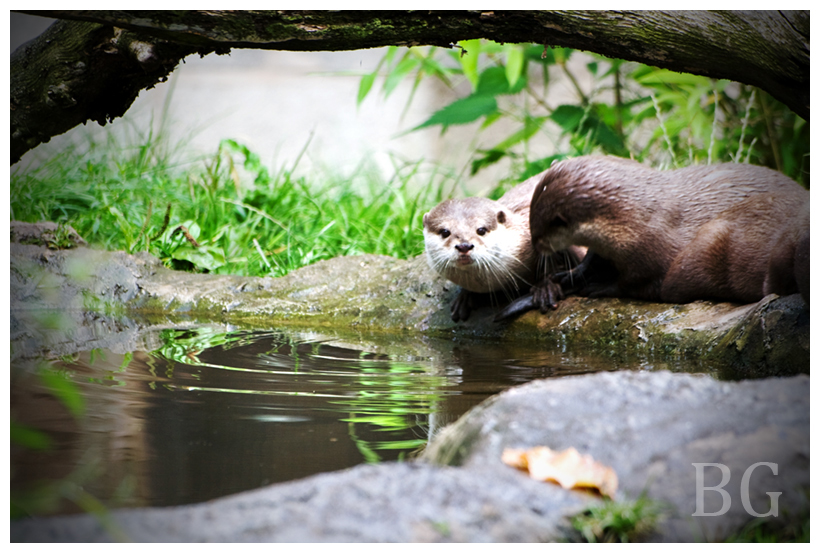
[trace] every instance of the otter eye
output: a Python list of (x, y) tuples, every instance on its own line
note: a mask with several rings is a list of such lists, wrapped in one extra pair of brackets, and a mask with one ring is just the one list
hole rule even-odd
[(451, 232), (447, 229), (441, 229), (438, 233), (442, 238), (446, 238), (450, 236)]
[(479, 227), (476, 232), (479, 236), (483, 236), (484, 235), (488, 232), (486, 228), (484, 227)]

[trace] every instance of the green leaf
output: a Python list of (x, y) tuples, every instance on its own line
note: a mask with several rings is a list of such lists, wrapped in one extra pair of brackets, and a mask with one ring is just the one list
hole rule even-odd
[(420, 59), (409, 54), (409, 52), (386, 77), (383, 89), (384, 91), (385, 97), (388, 97), (404, 77), (420, 65)]
[(487, 68), (481, 73), (475, 94), (496, 95), (509, 93), (510, 88), (506, 78), (506, 74), (504, 68), (496, 66), (492, 66)]
[(657, 85), (674, 84), (694, 86), (702, 85), (706, 84), (711, 88), (710, 80), (706, 77), (685, 73), (679, 73), (664, 69), (655, 69), (657, 70), (635, 77), (640, 84), (647, 85)]
[(545, 119), (544, 117), (530, 117), (526, 119), (523, 127), (500, 142), (492, 149), (497, 150), (508, 150), (513, 146), (532, 137), (541, 127)]
[(481, 43), (480, 39), (460, 41), (459, 45), (467, 52), (460, 55), (459, 60), (464, 74), (471, 83), (474, 91), (477, 89), (479, 79), (478, 68), (478, 61), (481, 48)]
[(471, 168), (470, 172), (471, 176), (476, 174), (480, 170), (497, 162), (508, 154), (508, 152), (504, 150), (490, 149), (492, 150), (479, 150), (477, 151), (485, 155), (482, 157), (475, 159), (471, 162)]
[(512, 87), (507, 80), (506, 70), (502, 67), (492, 66), (485, 69), (480, 76), (476, 94), (489, 94), (493, 95), (508, 94), (514, 94), (520, 92), (526, 85), (526, 75), (521, 75)]
[(560, 63), (566, 63), (569, 59), (574, 51), (572, 48), (566, 48), (558, 47), (556, 48), (549, 48), (550, 51), (554, 57), (555, 62)]
[(554, 162), (559, 161), (568, 157), (564, 154), (558, 154), (550, 156), (531, 162), (526, 162), (524, 173), (519, 177), (523, 180), (536, 175), (550, 168)]
[(584, 115), (584, 110), (582, 107), (573, 105), (560, 105), (550, 115), (550, 119), (560, 126), (564, 132), (574, 132), (578, 127)]
[(190, 246), (184, 246), (175, 250), (172, 255), (173, 259), (190, 262), (198, 268), (212, 271), (220, 267), (225, 264), (225, 256), (223, 250), (217, 246), (205, 245), (198, 248)]
[(491, 125), (496, 121), (502, 117), (502, 113), (499, 111), (497, 111), (488, 115), (487, 115), (481, 125), (481, 130), (485, 129)]
[(375, 72), (363, 76), (360, 81), (359, 88), (357, 96), (357, 106), (359, 106), (365, 98), (371, 89), (377, 75), (377, 71), (373, 71)]
[(497, 104), (495, 99), (492, 95), (478, 94), (462, 98), (455, 101), (436, 112), (426, 121), (412, 130), (416, 130), (435, 125), (441, 125), (445, 129), (451, 125), (466, 124), (474, 121), (483, 116), (489, 115), (497, 111)]
[(525, 61), (524, 52), (521, 46), (510, 44), (505, 45), (506, 59), (505, 73), (508, 84), (511, 89), (517, 84), (519, 79), (521, 76)]

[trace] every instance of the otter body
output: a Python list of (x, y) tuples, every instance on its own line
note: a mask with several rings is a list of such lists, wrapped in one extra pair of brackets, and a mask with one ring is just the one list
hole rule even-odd
[(772, 169), (744, 164), (724, 164), (659, 171), (622, 158), (587, 156), (559, 162), (546, 172), (534, 191), (530, 214), (532, 241), (538, 251), (548, 253), (581, 244), (612, 265), (618, 274), (611, 282), (599, 282), (579, 291), (580, 295), (626, 297), (665, 302), (684, 303), (700, 299), (754, 302), (771, 293), (785, 295), (800, 291), (808, 302), (809, 193), (797, 183)]
[[(456, 321), (468, 319), (472, 306), (471, 293), (503, 292), (510, 297), (523, 284), (533, 285), (538, 279), (538, 272), (546, 267), (544, 258), (533, 251), (529, 226), (529, 214), (533, 191), (544, 173), (533, 177), (518, 185), (496, 201), (475, 197), (444, 201), (423, 216), (423, 230), (426, 254), (430, 267), (444, 277), (462, 287), (462, 291), (451, 307), (452, 318)], [(581, 260), (573, 248), (573, 261)], [(505, 317), (516, 313), (505, 313)]]

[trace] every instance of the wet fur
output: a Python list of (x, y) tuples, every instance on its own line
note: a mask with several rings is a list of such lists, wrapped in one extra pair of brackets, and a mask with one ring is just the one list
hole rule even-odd
[[(509, 299), (515, 298), (522, 285), (531, 285), (544, 276), (543, 272), (552, 270), (553, 258), (546, 259), (535, 253), (532, 247), (529, 226), (529, 213), (533, 191), (543, 175), (537, 175), (520, 184), (496, 201), (476, 197), (444, 201), (423, 216), (426, 257), (431, 268), (449, 280), (462, 287), (462, 291), (451, 307), (452, 318), (457, 321), (468, 319), (472, 305), (471, 293), (503, 292)], [(459, 264), (459, 245), (472, 246), (469, 250), (470, 264)], [(480, 227), (488, 231), (482, 236), (477, 231)], [(441, 234), (444, 229), (450, 234), (445, 237)], [(563, 260), (563, 254), (557, 258), (559, 263)]]
[(581, 244), (613, 264), (618, 274), (617, 281), (590, 291), (594, 295), (624, 296), (648, 300), (681, 303), (702, 299), (756, 302), (769, 293), (784, 295), (800, 291), (808, 302), (808, 261), (809, 193), (788, 177), (767, 168), (743, 164), (724, 164), (658, 171), (624, 158), (586, 156), (558, 163), (545, 173), (533, 196), (530, 220), (533, 241), (538, 251), (548, 253)]

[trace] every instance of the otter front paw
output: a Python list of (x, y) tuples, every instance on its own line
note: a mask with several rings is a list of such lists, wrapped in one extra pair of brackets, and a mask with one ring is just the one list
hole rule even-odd
[(561, 285), (553, 281), (551, 278), (547, 277), (539, 283), (532, 287), (531, 291), (533, 298), (533, 303), (538, 307), (543, 315), (550, 309), (556, 309), (558, 301), (565, 298)]
[(472, 293), (462, 288), (459, 294), (453, 302), (450, 309), (451, 317), (454, 322), (465, 321), (468, 319), (472, 311), (473, 303)]

